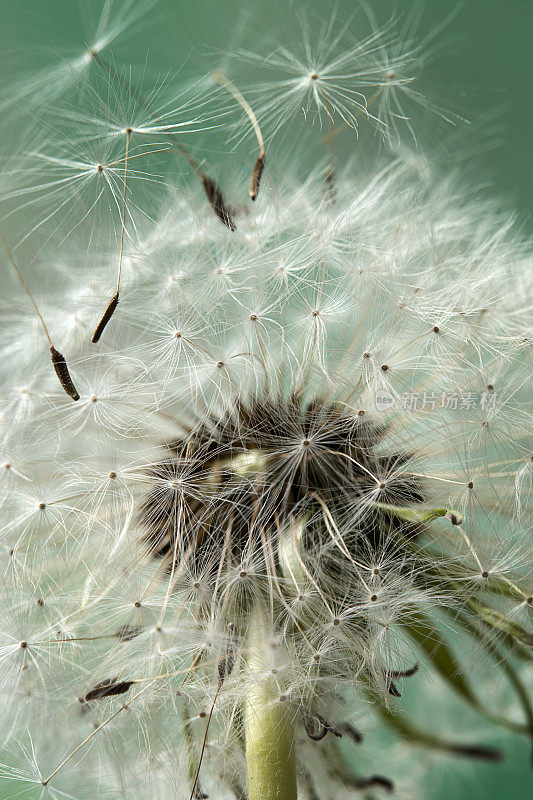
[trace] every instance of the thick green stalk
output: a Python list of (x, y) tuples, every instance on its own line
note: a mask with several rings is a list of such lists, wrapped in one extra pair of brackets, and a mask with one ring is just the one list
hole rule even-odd
[(266, 651), (269, 636), (261, 614), (253, 612), (250, 619), (248, 642), (248, 665), (256, 680), (245, 699), (243, 715), (246, 745), (248, 800), (296, 800), (297, 795), (294, 730), (294, 718), (289, 703), (281, 702), (279, 688), (274, 676), (268, 674), (270, 665), (266, 663)]

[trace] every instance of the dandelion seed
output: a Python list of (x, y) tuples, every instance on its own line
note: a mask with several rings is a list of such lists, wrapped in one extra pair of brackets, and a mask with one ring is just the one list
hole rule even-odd
[(303, 113), (313, 121), (316, 115), (320, 123), (324, 114), (330, 121), (339, 120), (356, 129), (358, 116), (372, 118), (364, 91), (372, 81), (370, 65), (374, 54), (379, 48), (380, 38), (386, 38), (388, 32), (379, 30), (358, 42), (347, 42), (346, 31), (341, 25), (334, 34), (335, 18), (333, 14), (318, 33), (312, 36), (308, 19), (300, 18), (300, 46), (291, 50), (282, 46), (265, 55), (242, 50), (237, 55), (251, 64), (258, 63), (273, 75), (272, 79), (250, 89), (262, 99), (257, 112), (259, 120), (273, 135), (294, 116)]
[(320, 725), (319, 731), (315, 733), (307, 723), (305, 724), (306, 732), (309, 738), (315, 741), (320, 741), (325, 737), (327, 733), (330, 733), (337, 738), (342, 738), (342, 730), (339, 729), (332, 726), (320, 715), (315, 713), (313, 716)]
[[(55, 101), (82, 80), (90, 67), (92, 60), (104, 50), (134, 32), (135, 28), (154, 6), (156, 0), (143, 0), (139, 3), (134, 0), (126, 0), (120, 4), (111, 0), (106, 0), (96, 13), (86, 16), (92, 27), (82, 39), (83, 43), (73, 55), (71, 49), (65, 57), (65, 42), (64, 37), (57, 43), (51, 46), (49, 53), (53, 55), (55, 63), (49, 66), (42, 66), (44, 48), (40, 47), (37, 53), (39, 60), (37, 68), (33, 66), (28, 78), (17, 81), (9, 94), (3, 101), (2, 106), (13, 113), (15, 107), (26, 109), (28, 103), (38, 108), (53, 106)], [(86, 41), (92, 41), (91, 45), (87, 50)], [(58, 51), (62, 54), (62, 58), (57, 57)]]
[[(216, 702), (221, 688), (226, 678), (230, 675), (233, 670), (238, 646), (238, 636), (235, 626), (230, 625), (228, 632), (228, 641), (225, 654), (218, 664), (218, 682), (216, 690), (207, 720), (200, 756), (191, 791), (190, 800), (197, 796), (197, 792), (201, 792), (199, 788), (198, 782), (210, 725)], [(205, 713), (201, 716), (206, 717)]]
[(219, 681), (223, 682), (232, 672), (235, 664), (236, 655), (238, 651), (239, 638), (235, 626), (230, 625), (228, 632), (228, 642), (225, 655), (223, 657), (219, 662), (218, 669)]
[(98, 342), (104, 330), (115, 311), (119, 301), (119, 291), (117, 291), (109, 303), (92, 336), (91, 340), (94, 344)]
[[(173, 136), (172, 143), (176, 149), (190, 164), (203, 186), (208, 202), (219, 219), (231, 230), (235, 230), (235, 224), (233, 220), (231, 211), (225, 202), (223, 194), (216, 182), (202, 171), (198, 163), (175, 135), (176, 130), (183, 127), (189, 123), (181, 123), (173, 125), (166, 123), (156, 128)], [(130, 78), (126, 85), (127, 92), (147, 111), (150, 120), (157, 123), (160, 115), (152, 106), (150, 102), (133, 86)], [(102, 66), (106, 73), (124, 83), (122, 76), (103, 59), (98, 57), (98, 63)], [(133, 132), (133, 128), (126, 130), (129, 143), (129, 135)], [(126, 155), (125, 174), (127, 166), (127, 157)], [(153, 130), (153, 126), (147, 129)]]
[(227, 206), (222, 192), (216, 182), (205, 174), (201, 173), (200, 179), (202, 183), (207, 200), (215, 213), (222, 223), (232, 231), (236, 231), (236, 226), (231, 213)]
[(98, 684), (85, 694), (83, 698), (83, 702), (90, 702), (104, 698), (121, 694), (127, 692), (133, 684), (133, 681), (119, 681), (116, 679), (106, 679)]
[(494, 748), (475, 746), (466, 746), (463, 745), (451, 748), (455, 754), (496, 763), (503, 761), (503, 754), (498, 750)]
[(119, 263), (117, 279), (117, 289), (115, 294), (106, 309), (93, 334), (91, 341), (94, 343), (98, 342), (105, 328), (117, 307), (119, 300), (120, 281), (121, 277), (124, 242), (126, 211), (127, 181), (128, 155), (132, 130), (129, 126), (126, 130), (126, 151), (124, 161), (124, 172), (123, 181), (124, 185), (123, 196), (121, 225), (120, 248)]
[(74, 401), (78, 400), (80, 396), (75, 387), (71, 378), (65, 358), (60, 352), (56, 350), (54, 346), (50, 344), (51, 359), (55, 371), (60, 383), (66, 392)]
[(55, 372), (61, 385), (66, 393), (75, 401), (79, 400), (80, 396), (71, 378), (65, 357), (55, 348), (50, 337), (48, 330), (34, 299), (27, 286), (14, 260), (7, 242), (2, 234), (0, 235), (9, 260), (25, 292), (34, 308), (39, 321), (43, 329), (49, 344), (52, 363)]
[(264, 142), (258, 121), (251, 107), (234, 84), (225, 77), (222, 73), (217, 72), (213, 74), (213, 79), (232, 94), (249, 118), (255, 133), (260, 149), (260, 153), (255, 162), (249, 186), (249, 197), (254, 202), (259, 191), (262, 174), (265, 166), (265, 158), (266, 154), (265, 149)]
[(124, 625), (116, 631), (116, 637), (122, 641), (130, 641), (142, 633), (142, 629), (138, 627)]
[(410, 677), (418, 672), (419, 667), (417, 663), (413, 667), (406, 670), (397, 670), (390, 673), (393, 678), (406, 677)]

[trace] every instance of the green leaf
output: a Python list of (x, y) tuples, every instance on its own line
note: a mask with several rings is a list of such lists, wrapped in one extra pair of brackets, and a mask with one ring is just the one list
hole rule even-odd
[(386, 707), (382, 700), (378, 699), (375, 708), (383, 720), (399, 734), (407, 742), (430, 749), (449, 753), (454, 755), (465, 756), (494, 762), (502, 760), (502, 755), (499, 750), (481, 745), (473, 745), (450, 741), (439, 737), (409, 722), (392, 709)]
[(524, 713), (526, 721), (526, 726), (525, 731), (533, 741), (533, 704), (531, 694), (525, 686), (520, 676), (514, 667), (508, 655), (504, 653), (493, 641), (489, 641), (483, 633), (471, 621), (466, 614), (460, 612), (459, 617), (463, 625), (480, 643), (485, 649), (497, 662), (500, 669), (506, 673), (509, 682), (514, 689)]
[(533, 633), (529, 632), (519, 624), (502, 613), (482, 605), (472, 598), (467, 604), (470, 609), (475, 613), (477, 617), (492, 628), (501, 632), (511, 637), (521, 644), (533, 649)]
[(497, 724), (519, 734), (530, 734), (529, 726), (522, 725), (493, 712), (483, 704), (470, 685), (462, 672), (458, 658), (450, 646), (436, 629), (429, 619), (420, 613), (415, 616), (415, 622), (407, 623), (403, 625), (408, 634), (417, 642), (436, 671), (451, 687), (460, 696), (476, 711)]
[(402, 625), (410, 637), (416, 641), (440, 676), (460, 695), (472, 706), (480, 711), (481, 705), (460, 669), (458, 663), (458, 659), (448, 644), (437, 631), (429, 619), (418, 612), (409, 622)]

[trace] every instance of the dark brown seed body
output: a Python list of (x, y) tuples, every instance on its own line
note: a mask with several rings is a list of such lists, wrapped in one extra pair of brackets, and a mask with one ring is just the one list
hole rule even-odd
[(201, 180), (208, 201), (216, 215), (230, 230), (235, 231), (236, 226), (225, 203), (223, 195), (216, 182), (207, 176), (204, 175)]
[(234, 667), (239, 643), (239, 638), (236, 629), (233, 625), (230, 625), (228, 635), (228, 642), (225, 654), (218, 664), (218, 675), (220, 682), (223, 682), (231, 673)]
[(392, 671), (389, 673), (392, 678), (409, 677), (413, 675), (418, 671), (419, 667), (416, 662), (410, 669), (404, 670)]
[(261, 179), (265, 164), (265, 156), (263, 152), (256, 160), (252, 174), (249, 189), (249, 194), (252, 201), (256, 199), (260, 186)]
[(92, 337), (92, 343), (97, 343), (117, 307), (119, 300), (119, 292), (117, 291), (108, 305), (101, 319), (98, 324)]
[(122, 641), (130, 641), (138, 636), (142, 632), (142, 628), (137, 626), (129, 626), (125, 625), (119, 628), (115, 634), (116, 637)]
[(66, 361), (63, 355), (52, 346), (51, 345), (50, 350), (52, 363), (57, 376), (61, 385), (67, 394), (75, 401), (79, 400), (80, 396), (71, 378)]
[(304, 724), (306, 731), (307, 735), (311, 740), (316, 741), (320, 741), (326, 736), (328, 728), (321, 723), (319, 728), (315, 730), (313, 726), (314, 723), (311, 721), (306, 721)]
[(388, 793), (392, 793), (394, 790), (394, 786), (392, 782), (387, 778), (380, 776), (375, 775), (369, 778), (358, 781), (358, 787), (362, 789), (376, 787), (381, 787), (387, 791)]
[(317, 721), (320, 727), (315, 731), (311, 726), (312, 723), (306, 722), (305, 725), (306, 732), (309, 738), (315, 741), (319, 741), (324, 738), (328, 731), (338, 738), (342, 738), (343, 734), (340, 729), (333, 726), (323, 717), (319, 713), (314, 713), (313, 716)]
[(338, 198), (336, 172), (333, 166), (329, 165), (324, 174), (324, 181), (326, 193), (326, 200), (331, 205), (336, 205)]
[(134, 681), (123, 681), (119, 682), (115, 679), (106, 679), (94, 687), (90, 691), (86, 693), (83, 699), (86, 702), (97, 700), (107, 697), (125, 693), (133, 685)]
[(340, 726), (340, 730), (350, 738), (354, 743), (358, 744), (362, 742), (363, 736), (350, 722), (345, 722)]
[(449, 749), (456, 755), (468, 757), (493, 762), (499, 762), (503, 761), (503, 755), (501, 751), (494, 748), (474, 745), (458, 745)]

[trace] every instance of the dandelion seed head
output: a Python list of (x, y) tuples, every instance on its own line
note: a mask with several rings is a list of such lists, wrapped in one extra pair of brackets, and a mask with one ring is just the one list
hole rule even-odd
[[(18, 286), (8, 284), (0, 364), (3, 391), (0, 412), (0, 568), (6, 589), (0, 593), (0, 701), (3, 714), (1, 778), (21, 781), (35, 797), (77, 797), (81, 775), (112, 797), (146, 790), (163, 799), (183, 785), (197, 797), (244, 792), (246, 708), (261, 694), (263, 713), (293, 728), (303, 792), (328, 779), (337, 790), (393, 785), (388, 777), (359, 778), (332, 766), (336, 738), (362, 746), (366, 726), (383, 722), (424, 740), (400, 715), (403, 683), (415, 681), (420, 704), (457, 694), (485, 715), (532, 736), (522, 717), (524, 697), (510, 715), (513, 679), (489, 695), (503, 698), (497, 712), (461, 669), (450, 630), (469, 634), (496, 673), (513, 649), (530, 656), (531, 569), (528, 558), (527, 491), (531, 482), (530, 415), (527, 404), (531, 250), (497, 204), (464, 185), (459, 169), (442, 173), (431, 157), (402, 144), (326, 172), (321, 154), (304, 180), (304, 154), (292, 165), (269, 146), (300, 128), (303, 144), (309, 128), (376, 126), (390, 143), (402, 128), (404, 100), (423, 102), (411, 78), (423, 51), (410, 38), (370, 23), (370, 34), (333, 16), (315, 30), (307, 18), (298, 21), (302, 41), (238, 53), (233, 64), (261, 65), (264, 75), (238, 84), (266, 138), (265, 174), (253, 204), (246, 193), (252, 168), (238, 148), (244, 130), (206, 79), (182, 83), (174, 73), (148, 90), (148, 75), (116, 64), (108, 47), (152, 6), (105, 3), (93, 42), (75, 62), (84, 71), (78, 108), (61, 76), (40, 101), (23, 83), (13, 90), (44, 112), (65, 125), (61, 132), (37, 131), (31, 149), (19, 155), (1, 200), (27, 221), (16, 246), (17, 259), (33, 247), (26, 272), (46, 323), (66, 354), (79, 399), (74, 402), (50, 368), (46, 336)], [(238, 144), (230, 176), (218, 171), (210, 148), (186, 150), (182, 132), (209, 132), (218, 124)], [(481, 745), (465, 745), (450, 724), (441, 738), (433, 730), (434, 749), (496, 761), (500, 754)], [(98, 337), (93, 334), (114, 288), (118, 267), (121, 293)], [(361, 704), (353, 722), (348, 708)], [(401, 774), (402, 750), (393, 768)]]

